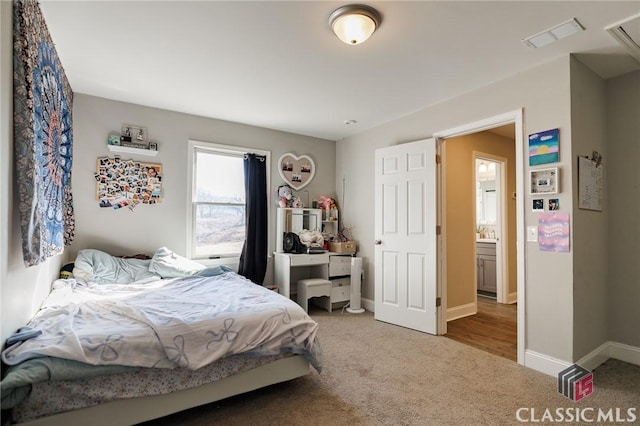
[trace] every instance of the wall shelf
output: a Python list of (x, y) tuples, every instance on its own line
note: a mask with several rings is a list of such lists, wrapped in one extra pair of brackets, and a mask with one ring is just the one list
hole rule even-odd
[(156, 150), (152, 150), (139, 148), (119, 146), (120, 145), (107, 145), (110, 151), (111, 152), (124, 153), (133, 154), (137, 154), (155, 157), (159, 152)]

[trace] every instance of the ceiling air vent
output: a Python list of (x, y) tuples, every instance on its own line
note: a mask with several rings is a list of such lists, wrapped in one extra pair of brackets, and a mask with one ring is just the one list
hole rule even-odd
[(632, 55), (640, 64), (640, 13), (631, 17), (605, 28), (613, 37), (627, 49), (630, 55)]

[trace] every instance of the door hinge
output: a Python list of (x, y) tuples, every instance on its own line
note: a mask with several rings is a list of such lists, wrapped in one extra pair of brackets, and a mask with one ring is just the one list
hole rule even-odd
[(442, 226), (438, 225), (436, 227), (436, 235), (440, 235), (441, 233), (441, 227)]
[(436, 307), (440, 307), (441, 305), (441, 297), (437, 297), (436, 300)]
[(440, 164), (441, 162), (441, 158), (439, 154), (436, 154), (436, 156), (435, 160), (436, 164)]

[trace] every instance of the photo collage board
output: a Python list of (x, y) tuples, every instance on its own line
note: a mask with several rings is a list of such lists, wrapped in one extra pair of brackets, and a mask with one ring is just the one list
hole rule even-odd
[(113, 157), (101, 157), (97, 159), (97, 171), (94, 176), (96, 183), (96, 198), (99, 202), (99, 206), (103, 208), (110, 207), (117, 210), (126, 207), (132, 210), (139, 204), (156, 204), (161, 202), (162, 196), (162, 165), (131, 160), (123, 160), (118, 156)]

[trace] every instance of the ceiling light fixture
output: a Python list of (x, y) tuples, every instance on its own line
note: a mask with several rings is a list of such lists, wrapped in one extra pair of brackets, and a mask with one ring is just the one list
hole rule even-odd
[(379, 26), (381, 22), (381, 14), (375, 9), (367, 5), (355, 4), (340, 7), (333, 11), (329, 17), (329, 23), (333, 31), (340, 40), (349, 45), (357, 45), (367, 40)]

